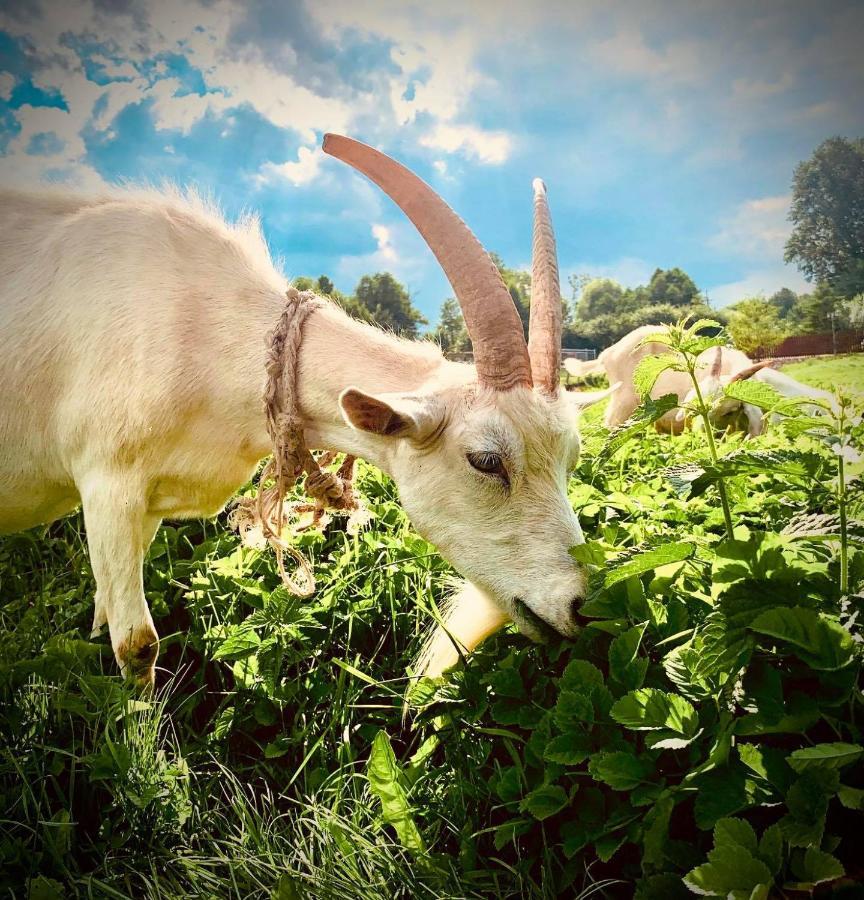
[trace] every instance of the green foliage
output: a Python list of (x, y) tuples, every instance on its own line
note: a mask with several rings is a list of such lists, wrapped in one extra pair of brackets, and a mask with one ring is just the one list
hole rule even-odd
[(413, 338), (418, 336), (418, 326), (427, 323), (425, 319), (412, 304), (407, 290), (388, 272), (362, 276), (355, 289), (354, 297), (368, 312), (372, 321), (381, 327), (403, 336)]
[(607, 347), (634, 329), (644, 325), (674, 324), (685, 312), (694, 316), (713, 315), (692, 279), (678, 267), (666, 270), (656, 269), (647, 285), (626, 289), (611, 279), (583, 279), (570, 282), (579, 295), (574, 318), (565, 331), (569, 335), (565, 346), (579, 346), (576, 336), (600, 348)]
[[(571, 551), (589, 573), (584, 627), (575, 639), (533, 645), (508, 630), (490, 640), (446, 679), (423, 686), (425, 705), (403, 719), (406, 672), (434, 606), (443, 602), (450, 570), (408, 525), (386, 477), (364, 466), (359, 485), (375, 517), (371, 529), (350, 535), (341, 519), (297, 539), (315, 564), (320, 591), (302, 604), (282, 590), (270, 554), (242, 549), (223, 521), (165, 524), (144, 566), (145, 587), (163, 642), (157, 698), (133, 697), (118, 676), (106, 636), (88, 641), (93, 587), (78, 517), (0, 541), (0, 886), (11, 896), (338, 898), (545, 898), (591, 891), (606, 897), (791, 896), (862, 878), (858, 842), (864, 809), (860, 597), (864, 588), (864, 553), (849, 524), (864, 517), (858, 461), (863, 429), (847, 407), (840, 418), (788, 415), (786, 425), (745, 445), (735, 438), (716, 439), (714, 458), (701, 435), (663, 436), (646, 427), (664, 406), (649, 400), (622, 429), (584, 428), (585, 453), (569, 489), (588, 541)], [(705, 342), (695, 326), (671, 332), (667, 348), (685, 365)], [(717, 491), (722, 480), (729, 500), (731, 538)], [(806, 529), (800, 523), (814, 517), (831, 527)]]
[(728, 326), (729, 333), (735, 346), (746, 354), (752, 355), (761, 349), (770, 350), (787, 336), (788, 332), (781, 319), (777, 307), (770, 302), (761, 298), (749, 298), (739, 301), (732, 309)]
[(447, 298), (442, 305), (439, 321), (433, 333), (433, 338), (441, 347), (444, 352), (465, 352), (471, 350), (471, 343), (458, 302), (455, 298)]
[(785, 258), (787, 262), (795, 262), (809, 279), (831, 284), (846, 298), (864, 291), (864, 138), (850, 140), (840, 137), (832, 137), (820, 144), (810, 159), (799, 164), (795, 170), (790, 218), (794, 227), (786, 245)]

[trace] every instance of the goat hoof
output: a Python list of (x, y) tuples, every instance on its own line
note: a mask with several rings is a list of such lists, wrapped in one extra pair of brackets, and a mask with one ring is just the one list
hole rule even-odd
[(159, 650), (159, 642), (158, 635), (150, 628), (143, 628), (133, 632), (129, 641), (124, 641), (118, 649), (117, 655), (121, 662), (124, 674), (143, 692), (152, 692), (155, 678), (155, 664)]

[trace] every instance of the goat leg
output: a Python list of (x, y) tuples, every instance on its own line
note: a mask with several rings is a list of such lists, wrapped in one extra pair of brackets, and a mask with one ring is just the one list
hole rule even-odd
[(144, 554), (159, 524), (159, 519), (146, 513), (145, 492), (130, 472), (88, 472), (78, 485), (82, 501), (89, 554), (97, 588), (95, 602), (94, 624), (107, 621), (115, 657), (123, 673), (141, 688), (150, 690), (154, 682), (154, 668), (159, 646), (158, 636), (144, 595), (142, 568)]

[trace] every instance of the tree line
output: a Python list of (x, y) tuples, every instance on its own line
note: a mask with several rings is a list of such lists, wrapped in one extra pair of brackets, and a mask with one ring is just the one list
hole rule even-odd
[[(746, 353), (773, 346), (793, 334), (819, 334), (864, 325), (864, 138), (850, 140), (836, 136), (822, 143), (810, 158), (795, 169), (789, 218), (794, 227), (785, 248), (785, 261), (795, 263), (815, 287), (810, 292), (799, 294), (786, 287), (769, 296), (746, 297), (723, 309), (714, 309), (689, 275), (680, 268), (656, 269), (647, 284), (628, 289), (612, 279), (577, 275), (569, 278), (570, 298), (562, 297), (563, 347), (603, 349), (640, 325), (673, 323), (684, 316), (709, 316), (726, 324), (736, 345)], [(295, 285), (330, 297), (352, 315), (409, 338), (421, 337), (420, 328), (429, 323), (413, 305), (408, 290), (389, 272), (363, 276), (350, 296), (337, 290), (328, 276), (296, 279)], [(472, 349), (458, 302), (453, 297), (445, 299), (431, 336), (448, 353)], [(507, 267), (500, 257), (492, 255), (527, 332), (530, 307), (530, 272)]]

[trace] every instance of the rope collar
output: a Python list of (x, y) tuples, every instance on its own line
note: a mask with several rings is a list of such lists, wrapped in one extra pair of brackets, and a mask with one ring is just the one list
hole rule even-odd
[[(266, 386), (263, 398), (268, 432), (274, 453), (260, 476), (257, 497), (241, 497), (230, 514), (229, 523), (246, 539), (256, 530), (274, 549), (282, 583), (292, 594), (309, 597), (315, 591), (315, 578), (310, 564), (299, 550), (285, 540), (284, 533), (290, 525), (290, 516), (286, 515), (285, 496), (305, 473), (304, 491), (314, 502), (310, 504), (296, 503), (288, 505), (291, 514), (313, 513), (311, 525), (320, 523), (327, 508), (348, 514), (358, 512), (359, 504), (353, 490), (355, 458), (347, 455), (336, 473), (325, 468), (332, 463), (337, 454), (327, 451), (316, 460), (307, 445), (297, 397), (297, 371), (303, 324), (308, 315), (327, 304), (312, 292), (301, 292), (289, 286), (285, 307), (275, 328), (267, 337)], [(286, 552), (297, 564), (294, 573), (290, 576), (283, 565)]]

